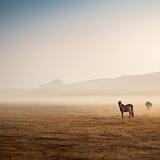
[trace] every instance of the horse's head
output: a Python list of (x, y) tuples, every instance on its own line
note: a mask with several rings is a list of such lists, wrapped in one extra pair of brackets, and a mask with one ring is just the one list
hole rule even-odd
[(121, 107), (122, 102), (120, 101), (118, 101), (119, 108), (120, 107)]

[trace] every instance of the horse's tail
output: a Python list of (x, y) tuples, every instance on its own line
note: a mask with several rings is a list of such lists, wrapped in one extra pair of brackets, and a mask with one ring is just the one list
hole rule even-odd
[(131, 109), (132, 113), (132, 117), (134, 117), (134, 108), (132, 104)]

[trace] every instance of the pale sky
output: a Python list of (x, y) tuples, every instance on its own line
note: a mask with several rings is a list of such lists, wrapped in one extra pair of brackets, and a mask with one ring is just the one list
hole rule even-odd
[(160, 1), (156, 0), (70, 0), (1, 0), (0, 3), (0, 88), (32, 88), (49, 82), (58, 78), (63, 80), (68, 83), (98, 78), (113, 78), (121, 75), (132, 74), (139, 74), (160, 71)]

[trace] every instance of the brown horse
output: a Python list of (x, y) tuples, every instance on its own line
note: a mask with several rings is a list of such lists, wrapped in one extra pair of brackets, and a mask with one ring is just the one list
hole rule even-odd
[(145, 104), (145, 105), (148, 111), (149, 110), (152, 108), (152, 102), (151, 104), (148, 100)]
[(123, 119), (123, 114), (124, 112), (128, 112), (129, 114), (129, 118), (132, 117), (134, 117), (134, 112), (133, 105), (131, 104), (127, 104), (125, 105), (121, 103), (123, 102), (119, 101), (118, 103), (122, 116)]

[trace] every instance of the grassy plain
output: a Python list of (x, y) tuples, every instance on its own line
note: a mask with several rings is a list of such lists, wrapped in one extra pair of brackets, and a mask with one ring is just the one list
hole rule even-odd
[(70, 104), (64, 105), (33, 103), (17, 103), (0, 103), (0, 160), (152, 160), (159, 160), (160, 156), (160, 106), (155, 106), (151, 111), (147, 111), (143, 105), (135, 105), (135, 119), (128, 119), (127, 113), (125, 119), (121, 119), (120, 113), (118, 107), (115, 105), (104, 104), (84, 105), (72, 105)]

